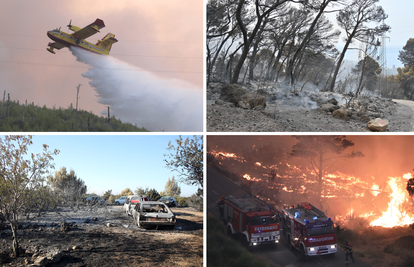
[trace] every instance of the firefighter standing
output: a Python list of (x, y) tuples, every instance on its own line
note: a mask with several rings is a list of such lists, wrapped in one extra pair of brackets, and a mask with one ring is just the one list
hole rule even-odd
[(355, 261), (353, 257), (352, 246), (347, 242), (349, 241), (345, 241), (345, 251), (346, 255), (345, 253), (346, 266), (349, 265), (348, 257), (350, 257), (352, 260), (354, 264)]
[(220, 216), (220, 220), (224, 219), (223, 218), (224, 208), (224, 198), (225, 200), (224, 196), (221, 196), (221, 198), (216, 207), (217, 208), (218, 208)]

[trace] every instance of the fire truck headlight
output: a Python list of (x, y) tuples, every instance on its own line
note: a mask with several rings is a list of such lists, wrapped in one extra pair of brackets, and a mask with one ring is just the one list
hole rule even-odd
[(331, 249), (335, 249), (336, 247), (336, 245), (331, 245)]
[(299, 238), (294, 238), (295, 241), (299, 240), (297, 239)]
[(279, 243), (279, 240), (276, 240), (275, 243)]
[(312, 247), (308, 249), (310, 250), (308, 251), (312, 251), (316, 250)]
[(253, 245), (254, 246), (256, 246), (258, 244), (254, 242)]

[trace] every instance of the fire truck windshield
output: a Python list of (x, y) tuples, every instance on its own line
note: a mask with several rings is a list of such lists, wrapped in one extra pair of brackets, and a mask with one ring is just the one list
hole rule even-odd
[(313, 225), (307, 226), (307, 232), (308, 236), (314, 236), (323, 235), (334, 234), (334, 228), (332, 224), (331, 225), (327, 224), (329, 225)]
[(251, 224), (252, 226), (259, 225), (264, 225), (273, 224), (277, 223), (276, 218), (275, 220), (274, 216), (268, 215), (266, 216), (260, 216), (252, 217), (251, 220)]

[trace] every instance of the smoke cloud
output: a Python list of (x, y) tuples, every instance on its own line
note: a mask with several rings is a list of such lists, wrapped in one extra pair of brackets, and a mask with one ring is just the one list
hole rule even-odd
[[(87, 72), (81, 75), (89, 79), (89, 83), (94, 89), (99, 100), (98, 102), (102, 104), (110, 107), (111, 114), (125, 122), (129, 122), (152, 131), (203, 131), (203, 104), (202, 89), (191, 84), (177, 79), (163, 79), (149, 72), (121, 61), (111, 56), (101, 56), (78, 48), (70, 48), (72, 54), (81, 62), (92, 66)], [(106, 114), (105, 110), (100, 113)]]

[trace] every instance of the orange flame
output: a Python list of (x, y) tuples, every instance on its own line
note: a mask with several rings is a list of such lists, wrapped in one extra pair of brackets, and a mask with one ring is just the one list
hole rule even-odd
[(371, 226), (380, 226), (388, 228), (407, 225), (414, 223), (414, 217), (412, 217), (404, 211), (402, 205), (408, 200), (409, 196), (407, 190), (405, 190), (405, 183), (401, 179), (410, 179), (412, 174), (404, 174), (403, 178), (397, 177), (390, 177), (388, 184), (393, 192), (390, 195), (391, 199), (388, 205), (388, 209), (384, 212), (383, 212), (382, 216), (375, 220), (370, 223)]

